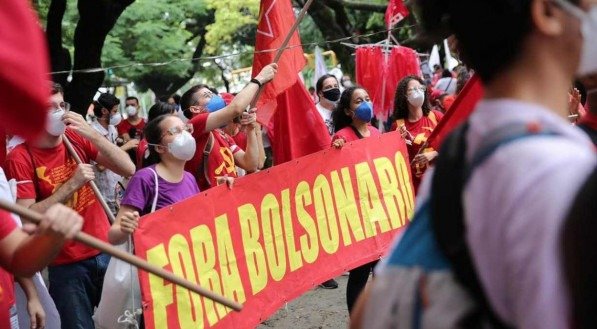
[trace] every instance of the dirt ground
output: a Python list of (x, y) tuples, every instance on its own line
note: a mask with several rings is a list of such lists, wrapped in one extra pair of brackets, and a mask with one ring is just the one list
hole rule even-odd
[(327, 289), (317, 288), (309, 291), (300, 297), (287, 304), (279, 310), (267, 320), (256, 328), (260, 329), (281, 328), (300, 329), (347, 328), (348, 324), (348, 315), (346, 303), (346, 290), (347, 276), (341, 276), (336, 278), (340, 288), (334, 289)]

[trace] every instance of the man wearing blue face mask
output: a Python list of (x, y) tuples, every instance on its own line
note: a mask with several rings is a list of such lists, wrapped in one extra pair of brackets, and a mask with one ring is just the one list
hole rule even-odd
[[(185, 169), (194, 175), (201, 190), (201, 192), (222, 182), (230, 183), (230, 178), (237, 178), (236, 166), (250, 172), (258, 170), (259, 151), (257, 139), (262, 137), (257, 135), (252, 124), (255, 120), (255, 114), (243, 113), (258, 91), (260, 86), (272, 80), (277, 70), (277, 64), (270, 64), (263, 69), (242, 91), (238, 93), (232, 102), (227, 106), (222, 98), (217, 95), (205, 85), (197, 85), (190, 88), (181, 98), (181, 108), (185, 116), (189, 119), (189, 123), (193, 125), (193, 136), (196, 140), (197, 150), (193, 158), (185, 164)], [(247, 149), (243, 151), (219, 128), (225, 126), (235, 118), (242, 115), (241, 124), (247, 127)]]

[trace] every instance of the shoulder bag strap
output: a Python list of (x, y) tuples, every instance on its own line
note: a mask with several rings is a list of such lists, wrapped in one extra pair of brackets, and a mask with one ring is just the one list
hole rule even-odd
[(149, 169), (153, 172), (154, 176), (154, 181), (155, 189), (154, 198), (152, 203), (151, 212), (152, 213), (156, 210), (158, 197), (159, 189), (158, 177), (157, 173), (154, 169), (150, 168)]

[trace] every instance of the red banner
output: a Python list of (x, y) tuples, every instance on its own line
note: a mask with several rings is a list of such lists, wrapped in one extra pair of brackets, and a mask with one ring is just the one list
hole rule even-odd
[(266, 319), (282, 305), (322, 282), (358, 266), (379, 258), (387, 250), (393, 239), (406, 225), (415, 205), (405, 144), (396, 132), (348, 143), (342, 150), (328, 149), (237, 180), (233, 190), (220, 186), (142, 218), (134, 237), (136, 254), (152, 263), (244, 305), (242, 312), (238, 313), (147, 273), (139, 271), (146, 328), (253, 328)]

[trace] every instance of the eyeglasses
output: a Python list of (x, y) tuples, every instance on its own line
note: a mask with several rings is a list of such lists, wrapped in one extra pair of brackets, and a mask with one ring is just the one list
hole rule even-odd
[(190, 106), (201, 107), (199, 104), (200, 99), (211, 99), (214, 95), (211, 91), (207, 90), (200, 94), (198, 96), (193, 102), (193, 105)]
[(407, 89), (407, 93), (409, 93), (409, 94), (415, 91), (416, 90), (418, 90), (422, 92), (426, 92), (427, 88), (425, 86), (421, 86), (419, 87), (415, 87)]
[(188, 131), (187, 132), (192, 134), (193, 132), (193, 126), (189, 124), (182, 126), (175, 126), (168, 129), (166, 131), (161, 137), (163, 138), (166, 134), (173, 136), (180, 134), (184, 131)]
[(62, 103), (53, 103), (49, 105), (50, 111), (52, 113), (54, 113), (63, 110), (66, 112), (68, 112), (69, 111), (71, 107), (70, 103), (64, 102), (60, 102)]

